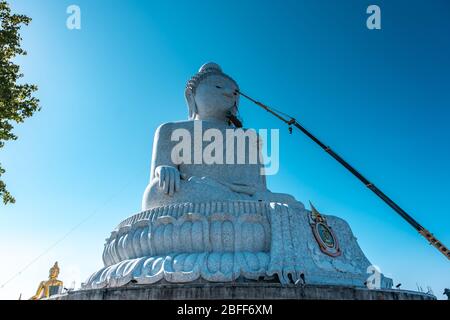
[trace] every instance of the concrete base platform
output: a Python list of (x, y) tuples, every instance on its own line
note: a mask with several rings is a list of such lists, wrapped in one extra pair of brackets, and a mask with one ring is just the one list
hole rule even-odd
[(52, 297), (51, 300), (235, 300), (296, 300), (301, 299), (312, 300), (436, 300), (435, 296), (419, 292), (400, 290), (370, 290), (366, 288), (353, 287), (308, 285), (302, 286), (284, 286), (274, 283), (209, 283), (205, 284), (163, 284), (141, 285), (128, 285), (123, 287), (74, 291), (67, 294)]

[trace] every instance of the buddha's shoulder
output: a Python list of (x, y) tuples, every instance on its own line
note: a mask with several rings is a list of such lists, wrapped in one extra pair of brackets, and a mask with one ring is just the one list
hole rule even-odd
[(177, 121), (164, 123), (159, 126), (156, 131), (156, 135), (163, 135), (172, 134), (173, 131), (177, 129), (189, 129), (193, 128), (195, 120), (184, 120), (182, 121)]

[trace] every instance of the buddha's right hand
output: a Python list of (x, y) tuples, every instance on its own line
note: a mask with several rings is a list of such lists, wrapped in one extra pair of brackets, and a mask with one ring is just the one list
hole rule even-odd
[(180, 173), (178, 169), (172, 166), (162, 165), (157, 167), (155, 171), (155, 175), (159, 180), (159, 188), (166, 194), (171, 196), (180, 189)]

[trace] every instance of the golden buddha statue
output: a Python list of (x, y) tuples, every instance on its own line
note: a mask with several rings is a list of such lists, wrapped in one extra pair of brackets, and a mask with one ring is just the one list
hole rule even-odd
[(50, 269), (49, 274), (49, 279), (40, 283), (36, 293), (30, 300), (38, 300), (48, 298), (53, 295), (61, 293), (63, 286), (63, 282), (57, 279), (60, 271), (58, 264), (58, 262), (55, 262), (54, 266)]

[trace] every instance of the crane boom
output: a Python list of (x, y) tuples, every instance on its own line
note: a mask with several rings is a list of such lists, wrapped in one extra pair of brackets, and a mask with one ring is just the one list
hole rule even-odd
[(279, 112), (267, 106), (243, 93), (236, 89), (236, 93), (237, 93), (254, 103), (288, 125), (290, 129), (293, 126), (297, 128), (313, 141), (349, 171), (368, 188), (389, 206), (415, 229), (432, 245), (437, 249), (446, 257), (450, 260), (450, 250), (430, 232), (421, 225), (412, 217), (377, 187), (340, 156), (311, 133), (296, 120), (296, 119), (286, 115), (283, 115)]

